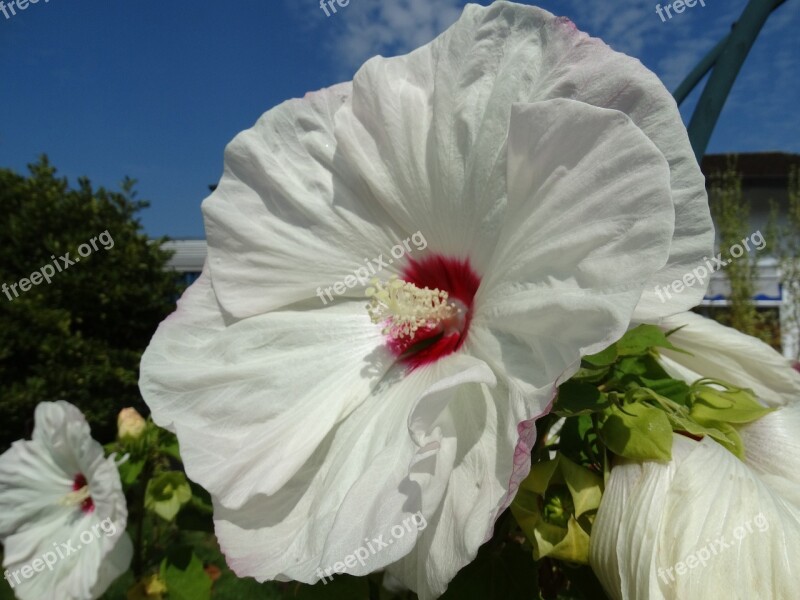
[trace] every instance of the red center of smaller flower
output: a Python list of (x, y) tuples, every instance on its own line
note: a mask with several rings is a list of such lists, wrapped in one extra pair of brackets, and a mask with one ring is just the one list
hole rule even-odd
[[(79, 474), (75, 476), (72, 488), (73, 492), (77, 492), (88, 486), (88, 482), (85, 476), (79, 473)], [(81, 510), (85, 513), (90, 513), (94, 511), (95, 507), (93, 500), (90, 495), (81, 502)]]
[(412, 337), (397, 339), (390, 338), (388, 344), (393, 353), (405, 364), (412, 369), (435, 362), (439, 359), (458, 350), (466, 340), (472, 317), (474, 298), (480, 284), (480, 278), (471, 267), (468, 259), (456, 259), (434, 254), (417, 261), (411, 259), (401, 275), (401, 279), (419, 288), (438, 289), (448, 293), (447, 303), (453, 303), (460, 309), (457, 315), (434, 326), (424, 326), (419, 328)]

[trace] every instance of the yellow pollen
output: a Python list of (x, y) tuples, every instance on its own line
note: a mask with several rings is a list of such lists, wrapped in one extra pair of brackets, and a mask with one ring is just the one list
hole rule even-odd
[(392, 276), (385, 284), (376, 278), (371, 281), (371, 286), (365, 292), (370, 301), (366, 308), (374, 324), (389, 322), (383, 330), (383, 335), (388, 335), (395, 339), (401, 339), (405, 337), (413, 337), (419, 328), (425, 326), (435, 326), (444, 320), (454, 317), (461, 310), (453, 303), (448, 303), (448, 292), (437, 289), (431, 290), (427, 288), (421, 289), (410, 283)]
[(59, 501), (59, 505), (66, 506), (76, 506), (80, 505), (91, 496), (88, 485), (69, 493), (62, 497)]

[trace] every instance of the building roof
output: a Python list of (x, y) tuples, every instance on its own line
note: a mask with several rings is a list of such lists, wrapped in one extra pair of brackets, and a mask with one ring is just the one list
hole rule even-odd
[(706, 155), (701, 162), (701, 169), (707, 177), (717, 172), (724, 172), (730, 161), (735, 161), (736, 170), (743, 174), (743, 185), (762, 184), (785, 185), (788, 181), (788, 177), (792, 168), (800, 169), (800, 155), (778, 152), (765, 152), (763, 153), (724, 154)]

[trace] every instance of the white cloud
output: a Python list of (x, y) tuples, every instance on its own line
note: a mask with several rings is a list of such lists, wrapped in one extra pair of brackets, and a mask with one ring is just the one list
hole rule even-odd
[(352, 0), (341, 12), (342, 21), (331, 42), (341, 61), (348, 67), (356, 67), (375, 54), (392, 55), (405, 53), (430, 41), (457, 20), (462, 10), (462, 2), (458, 0)]

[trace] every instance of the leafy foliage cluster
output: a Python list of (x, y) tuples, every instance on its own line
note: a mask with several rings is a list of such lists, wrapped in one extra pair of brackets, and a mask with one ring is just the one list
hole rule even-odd
[(181, 290), (176, 276), (164, 270), (169, 255), (148, 239), (135, 215), (148, 204), (135, 198), (134, 181), (126, 178), (119, 193), (93, 188), (88, 179), (81, 178), (73, 189), (44, 158), (29, 167), (28, 177), (0, 168), (0, 282), (11, 286), (68, 252), (74, 261), (78, 247), (107, 230), (115, 245), (109, 249), (100, 248), (62, 272), (16, 297), (0, 294), (0, 452), (17, 439), (29, 437), (34, 408), (40, 401), (64, 399), (78, 406), (86, 415), (97, 439), (113, 439), (117, 412), (126, 405), (145, 410), (137, 388), (139, 359), (160, 321), (174, 309), (174, 302)]

